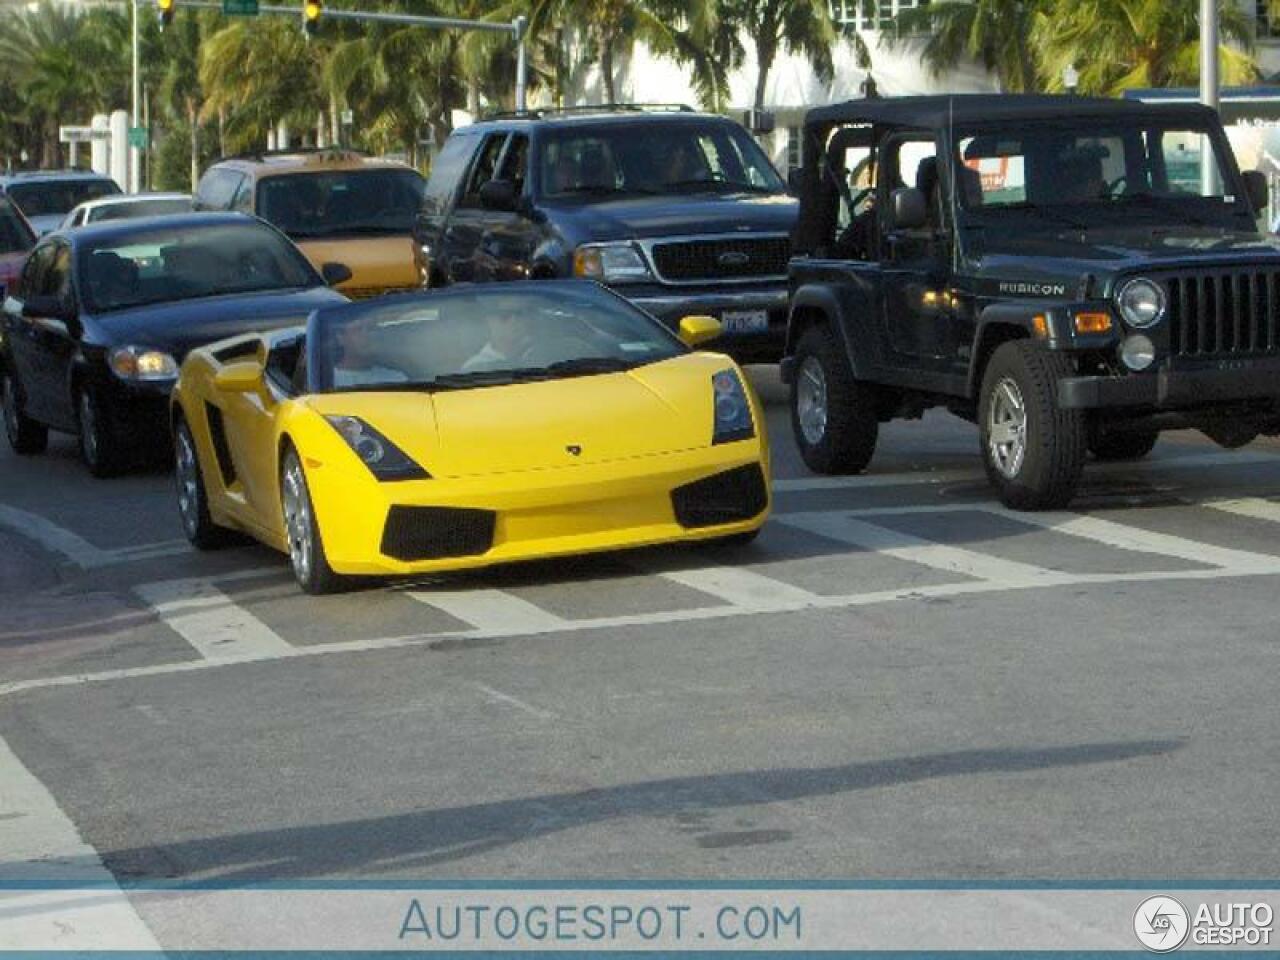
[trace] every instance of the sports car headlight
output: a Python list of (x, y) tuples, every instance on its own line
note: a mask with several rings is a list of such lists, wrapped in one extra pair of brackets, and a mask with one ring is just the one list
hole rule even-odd
[(609, 282), (650, 279), (650, 272), (638, 250), (630, 243), (582, 245), (576, 249), (574, 255), (574, 275)]
[(178, 364), (174, 357), (164, 352), (137, 346), (126, 346), (113, 349), (108, 353), (108, 363), (113, 373), (119, 378), (128, 382), (162, 382), (175, 380), (178, 374)]
[(359, 418), (351, 416), (326, 415), (325, 419), (332, 425), (378, 480), (405, 480), (430, 478), (430, 474), (412, 460), (402, 451), (366, 422)]
[(1124, 321), (1131, 327), (1142, 329), (1155, 325), (1164, 315), (1167, 305), (1166, 295), (1162, 287), (1150, 280), (1143, 278), (1136, 278), (1125, 283), (1119, 290), (1116, 296), (1117, 305)]
[(748, 439), (756, 435), (750, 406), (745, 389), (736, 371), (727, 368), (713, 375), (712, 380), (714, 407), (714, 426), (712, 444), (718, 444)]

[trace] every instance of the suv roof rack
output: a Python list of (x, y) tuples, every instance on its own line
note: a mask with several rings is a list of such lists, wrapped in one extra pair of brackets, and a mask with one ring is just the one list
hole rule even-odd
[(481, 120), (512, 119), (539, 119), (563, 116), (594, 114), (661, 112), (682, 113), (691, 113), (695, 111), (688, 104), (676, 103), (618, 103), (620, 104), (579, 105), (560, 107), (533, 108), (522, 111), (498, 111), (484, 114)]
[(293, 156), (315, 156), (328, 154), (337, 155), (353, 155), (363, 157), (370, 156), (366, 151), (351, 147), (328, 146), (326, 147), (304, 147), (257, 151), (248, 151), (220, 158), (218, 162), (229, 160), (252, 160), (259, 161), (271, 158)]

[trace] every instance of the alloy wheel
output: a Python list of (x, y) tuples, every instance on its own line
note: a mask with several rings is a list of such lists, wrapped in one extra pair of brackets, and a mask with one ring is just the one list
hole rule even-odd
[(175, 479), (177, 487), (179, 509), (184, 526), (190, 536), (194, 536), (199, 526), (199, 479), (195, 453), (189, 430), (184, 425), (176, 431), (175, 450)]
[(992, 464), (1007, 479), (1015, 479), (1021, 471), (1025, 458), (1027, 446), (1027, 419), (1026, 406), (1021, 390), (1012, 378), (1005, 377), (997, 383), (993, 392), (987, 421), (988, 449)]
[(828, 416), (828, 404), (826, 379), (821, 363), (816, 356), (807, 356), (802, 364), (798, 376), (796, 401), (797, 405), (797, 416), (803, 436), (809, 445), (817, 445), (822, 441), (826, 433)]
[(313, 530), (309, 499), (301, 466), (297, 460), (291, 458), (285, 470), (282, 486), (283, 490), (282, 502), (291, 563), (297, 578), (305, 583), (310, 577), (314, 555)]

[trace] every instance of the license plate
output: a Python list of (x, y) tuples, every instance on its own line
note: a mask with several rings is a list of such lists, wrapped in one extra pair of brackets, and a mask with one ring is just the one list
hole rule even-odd
[(765, 332), (768, 328), (768, 314), (766, 310), (741, 310), (739, 311), (725, 311), (722, 315), (721, 322), (723, 331), (727, 334), (739, 334)]

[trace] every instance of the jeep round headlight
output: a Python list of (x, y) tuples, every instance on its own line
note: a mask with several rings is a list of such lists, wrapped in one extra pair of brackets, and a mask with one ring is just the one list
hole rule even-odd
[(1125, 283), (1119, 290), (1116, 297), (1118, 309), (1127, 325), (1137, 328), (1147, 328), (1157, 323), (1164, 315), (1168, 302), (1163, 288), (1146, 278), (1136, 278)]

